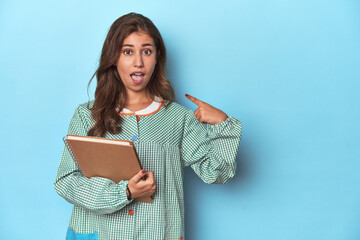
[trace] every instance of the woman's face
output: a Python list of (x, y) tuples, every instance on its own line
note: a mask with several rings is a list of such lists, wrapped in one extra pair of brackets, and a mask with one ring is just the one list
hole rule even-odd
[(119, 57), (117, 61), (117, 69), (121, 79), (125, 87), (128, 94), (139, 93), (146, 92), (146, 87), (152, 76), (156, 63), (156, 51), (153, 39), (146, 32), (142, 31), (138, 31), (131, 34), (124, 39), (121, 49)]

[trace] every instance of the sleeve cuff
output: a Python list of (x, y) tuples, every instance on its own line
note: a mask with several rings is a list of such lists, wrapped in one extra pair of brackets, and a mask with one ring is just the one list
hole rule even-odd
[(208, 130), (209, 134), (214, 135), (222, 133), (225, 129), (232, 132), (239, 132), (239, 135), (241, 135), (242, 123), (237, 119), (231, 116), (228, 116), (228, 118), (222, 122), (218, 124), (211, 125), (210, 123), (208, 126)]
[(125, 200), (125, 204), (128, 204), (132, 202), (134, 200), (132, 199), (129, 200), (127, 196), (127, 190), (128, 182), (130, 181), (125, 180), (118, 182), (118, 185), (120, 189), (119, 191), (121, 196), (125, 196), (123, 197)]

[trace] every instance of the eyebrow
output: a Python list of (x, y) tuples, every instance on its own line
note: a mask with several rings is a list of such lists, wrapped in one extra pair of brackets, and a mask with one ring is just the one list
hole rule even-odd
[[(134, 47), (134, 45), (130, 44), (126, 44), (122, 45), (122, 47)], [(149, 43), (142, 44), (143, 48), (144, 46), (148, 46), (155, 47), (153, 45)]]

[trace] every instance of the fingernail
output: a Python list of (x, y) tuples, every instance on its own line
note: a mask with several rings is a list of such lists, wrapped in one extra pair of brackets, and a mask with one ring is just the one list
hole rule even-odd
[(142, 171), (143, 174), (147, 172), (146, 171), (144, 168)]
[(190, 95), (186, 94), (184, 95), (187, 97)]

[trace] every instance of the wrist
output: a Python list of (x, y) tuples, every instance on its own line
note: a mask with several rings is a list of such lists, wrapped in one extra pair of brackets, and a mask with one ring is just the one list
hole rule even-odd
[(127, 195), (127, 199), (129, 200), (133, 199), (132, 198), (131, 192), (128, 186), (127, 185), (126, 191)]
[(213, 125), (219, 124), (223, 122), (228, 118), (227, 114), (224, 113), (220, 116), (219, 117), (216, 122), (213, 123)]
[(224, 113), (224, 114), (220, 122), (218, 123), (220, 123), (224, 121), (228, 118), (228, 115)]

